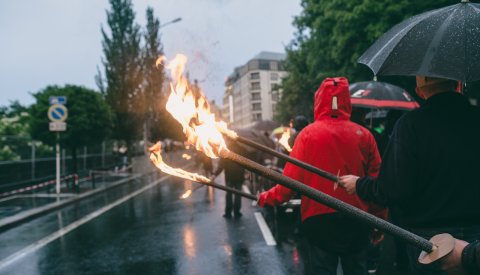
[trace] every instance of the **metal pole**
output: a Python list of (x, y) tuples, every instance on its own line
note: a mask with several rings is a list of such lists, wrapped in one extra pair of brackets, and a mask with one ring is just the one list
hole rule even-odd
[(83, 156), (84, 154), (83, 163), (83, 169), (86, 170), (86, 166), (87, 150), (87, 146), (84, 146), (84, 151)]
[(338, 182), (338, 177), (335, 175), (306, 163), (274, 150), (268, 147), (250, 140), (237, 135), (231, 132), (223, 131), (221, 132), (227, 136), (227, 137), (235, 141), (245, 144), (254, 148), (268, 153), (279, 158), (287, 161), (299, 167), (325, 178), (334, 182)]
[(66, 174), (67, 172), (66, 164), (67, 158), (67, 153), (65, 148), (62, 148), (61, 153), (62, 153), (61, 158), (62, 156), (62, 167), (61, 174)]
[(57, 135), (56, 152), (56, 193), (59, 194), (60, 192), (60, 151), (59, 138), (59, 134), (57, 131)]
[(35, 160), (36, 156), (35, 147), (35, 142), (34, 140), (30, 141), (32, 142), (31, 162), (31, 179), (34, 180), (35, 178)]
[(386, 221), (335, 198), (321, 192), (309, 186), (281, 174), (228, 150), (223, 149), (219, 151), (219, 157), (228, 159), (248, 169), (274, 181), (284, 186), (293, 190), (298, 193), (339, 211), (348, 215), (351, 217), (363, 222), (401, 239), (420, 249), (429, 253), (437, 248), (433, 243), (419, 236)]
[(241, 196), (251, 200), (255, 200), (255, 202), (258, 198), (255, 195), (240, 191), (240, 190), (213, 182), (209, 182), (193, 181), (204, 185), (205, 185), (213, 187), (224, 191), (233, 193)]
[(105, 166), (105, 141), (103, 141), (102, 144), (102, 159), (101, 157), (102, 166), (100, 167), (104, 168)]

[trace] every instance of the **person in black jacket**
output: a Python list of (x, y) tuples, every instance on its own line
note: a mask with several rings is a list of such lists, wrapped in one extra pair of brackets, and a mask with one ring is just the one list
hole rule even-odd
[(476, 241), (471, 243), (468, 243), (462, 240), (455, 239), (455, 243), (454, 248), (449, 254), (442, 258), (440, 260), (441, 269), (448, 274), (453, 275), (463, 274), (467, 275), (476, 275), (480, 274), (480, 241)]
[(451, 275), (475, 275), (480, 274), (480, 241), (476, 241), (472, 243), (468, 243), (462, 240), (455, 239), (455, 244), (453, 250), (447, 255), (439, 260), (440, 266), (442, 270)]
[[(214, 177), (218, 176), (224, 169), (225, 175), (225, 180), (226, 186), (241, 190), (242, 185), (244, 181), (244, 168), (234, 162), (230, 160), (224, 159), (220, 159), (218, 167), (214, 173)], [(233, 197), (233, 194), (227, 191), (226, 196), (226, 200), (225, 211), (223, 217), (228, 219), (232, 217), (232, 211), (235, 218), (240, 218), (242, 215), (240, 211), (241, 207), (241, 199), (240, 195), (236, 194)], [(242, 147), (234, 142), (228, 142), (227, 147), (232, 151), (236, 153), (241, 155), (245, 155), (246, 153)]]
[[(384, 155), (378, 178), (366, 177), (359, 178), (352, 175), (342, 176), (339, 183), (350, 193), (357, 193), (362, 199), (387, 206), (394, 215), (399, 225), (427, 239), (439, 233), (449, 233), (455, 237), (470, 242), (480, 238), (480, 208), (478, 204), (480, 197), (480, 183), (477, 176), (480, 165), (480, 109), (471, 106), (464, 96), (456, 92), (456, 81), (445, 79), (417, 76), (417, 94), (427, 100), (421, 108), (403, 115), (396, 124)], [(408, 246), (408, 251), (411, 274), (441, 274), (437, 266), (423, 266), (416, 262), (421, 250)]]

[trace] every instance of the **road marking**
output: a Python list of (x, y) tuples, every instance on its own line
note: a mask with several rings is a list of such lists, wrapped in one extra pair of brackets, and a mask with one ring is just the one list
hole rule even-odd
[(263, 216), (260, 212), (255, 212), (254, 214), (257, 222), (259, 226), (266, 243), (269, 246), (276, 246), (276, 242)]
[(4, 202), (6, 201), (15, 199), (19, 197), (19, 195), (15, 195), (13, 196), (7, 197), (0, 199), (0, 202)]
[(62, 228), (48, 236), (35, 242), (28, 246), (0, 261), (0, 270), (4, 268), (10, 264), (27, 255), (45, 246), (55, 240), (67, 234), (82, 225), (101, 215), (115, 207), (138, 195), (170, 177), (170, 175), (167, 175), (154, 182), (114, 202), (95, 211), (72, 223), (67, 226)]

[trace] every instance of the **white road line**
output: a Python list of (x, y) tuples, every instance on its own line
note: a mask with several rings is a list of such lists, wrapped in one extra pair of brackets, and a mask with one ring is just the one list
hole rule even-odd
[(266, 243), (269, 246), (276, 246), (276, 242), (263, 216), (260, 212), (255, 212), (254, 214), (257, 222), (259, 226)]
[(4, 259), (0, 261), (0, 270), (19, 259), (43, 247), (53, 241), (61, 237), (74, 230), (80, 226), (99, 216), (113, 208), (138, 195), (170, 177), (170, 175), (167, 175), (148, 185), (106, 206), (93, 212), (74, 222), (65, 227), (62, 228), (48, 236), (38, 241), (37, 241)]
[(19, 197), (19, 195), (15, 195), (13, 196), (7, 197), (0, 199), (0, 202), (4, 202), (10, 200), (15, 199)]

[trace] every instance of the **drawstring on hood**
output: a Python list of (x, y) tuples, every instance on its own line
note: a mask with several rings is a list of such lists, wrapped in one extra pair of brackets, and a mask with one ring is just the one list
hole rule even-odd
[(314, 106), (314, 119), (318, 120), (326, 118), (332, 118), (345, 120), (349, 120), (352, 109), (350, 100), (350, 96), (348, 80), (343, 77), (338, 77), (334, 78), (326, 78), (322, 83), (315, 95)]

